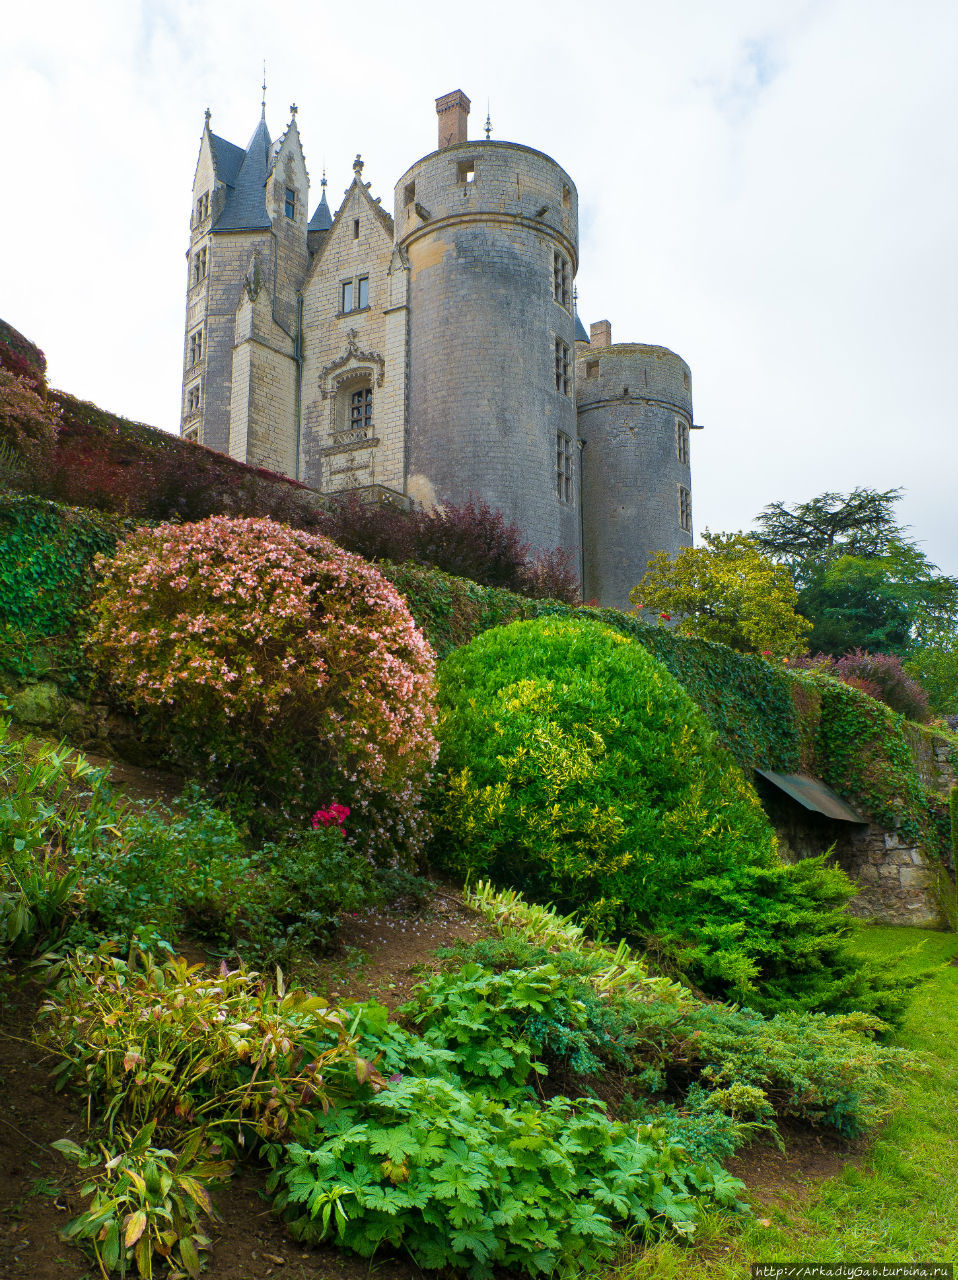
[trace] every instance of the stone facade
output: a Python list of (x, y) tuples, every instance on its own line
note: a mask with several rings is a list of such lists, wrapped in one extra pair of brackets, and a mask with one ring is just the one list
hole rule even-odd
[(428, 506), (479, 497), (517, 523), (534, 550), (564, 549), (579, 568), (585, 597), (624, 607), (651, 554), (691, 544), (691, 489), (688, 440), (692, 422), (690, 375), (686, 362), (660, 346), (612, 345), (609, 322), (598, 322), (593, 347), (574, 311), (574, 282), (579, 263), (577, 190), (571, 176), (548, 156), (525, 145), (468, 138), (469, 99), (458, 90), (437, 99), (439, 148), (412, 165), (395, 186), (393, 218), (370, 193), (360, 157), (335, 218), (323, 198), (307, 222), (309, 183), (295, 113), (281, 139), (271, 142), (263, 113), (245, 151), (212, 133), (208, 112), (194, 182), (188, 269), (182, 434), (251, 464), (269, 467), (325, 493), (348, 489), (390, 493)]

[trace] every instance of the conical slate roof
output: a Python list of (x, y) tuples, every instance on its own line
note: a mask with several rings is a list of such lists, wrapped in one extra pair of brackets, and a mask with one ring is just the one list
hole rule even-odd
[(574, 341), (589, 343), (590, 338), (584, 327), (577, 312), (574, 314)]
[[(272, 225), (265, 206), (265, 185), (269, 172), (271, 141), (263, 113), (251, 138), (242, 161), (233, 181), (228, 183), (229, 189), (225, 206), (213, 230), (217, 232), (239, 230), (269, 229)], [(226, 144), (234, 153), (240, 149)], [(219, 160), (219, 147), (217, 147), (217, 160)], [(219, 176), (226, 178), (221, 171)]]
[(314, 212), (308, 224), (308, 231), (325, 231), (330, 229), (332, 225), (332, 216), (326, 198), (326, 181), (324, 176), (322, 183), (322, 192), (321, 199)]

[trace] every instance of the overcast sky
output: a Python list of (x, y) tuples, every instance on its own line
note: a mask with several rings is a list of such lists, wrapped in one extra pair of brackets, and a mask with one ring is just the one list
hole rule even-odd
[(947, 572), (958, 572), (958, 446), (954, 386), (958, 368), (958, 4), (950, 0), (610, 0), (601, 5), (489, 0), (471, 4), (326, 3), (321, 0), (44, 0), (6, 8), (0, 33), (0, 96), (9, 144), (0, 220), (5, 254), (0, 286), (0, 315), (45, 349), (52, 383), (115, 412), (173, 431), (178, 429), (191, 185), (206, 106), (215, 132), (245, 147), (259, 117), (263, 58), (267, 65), (267, 119), (273, 137), (283, 132), (294, 100), (316, 203), (325, 162), (334, 213), (360, 151), (372, 192), (391, 210), (393, 185), (409, 164), (436, 147), (435, 97), (460, 87), (472, 98), (471, 136), (480, 136), (489, 100), (494, 138), (522, 142), (551, 154), (577, 181), (580, 205), (579, 311), (584, 323), (610, 318), (614, 340), (657, 343), (678, 351), (692, 366), (695, 420), (706, 428), (693, 437), (693, 493), (696, 530), (746, 529), (764, 504), (864, 486), (907, 490), (900, 512), (927, 554)]

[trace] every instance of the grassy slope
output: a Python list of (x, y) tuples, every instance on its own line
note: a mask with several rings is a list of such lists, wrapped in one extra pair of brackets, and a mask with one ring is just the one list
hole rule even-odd
[(948, 963), (958, 955), (958, 937), (906, 928), (874, 927), (863, 932), (862, 950), (909, 974), (937, 965), (933, 978), (916, 990), (912, 1009), (897, 1042), (920, 1053), (928, 1064), (928, 1073), (914, 1076), (903, 1088), (901, 1104), (861, 1163), (847, 1165), (840, 1175), (809, 1187), (808, 1196), (756, 1206), (756, 1219), (742, 1226), (717, 1219), (704, 1225), (692, 1249), (668, 1242), (641, 1253), (613, 1273), (614, 1280), (734, 1280), (748, 1274), (749, 1265), (760, 1262), (874, 1263), (878, 1262), (953, 1261), (958, 1237), (958, 1040), (955, 1035), (955, 1013), (958, 1008), (958, 964)]

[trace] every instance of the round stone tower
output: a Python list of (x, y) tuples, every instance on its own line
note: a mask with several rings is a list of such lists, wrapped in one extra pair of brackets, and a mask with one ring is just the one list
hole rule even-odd
[(580, 536), (574, 362), (573, 281), (578, 264), (577, 193), (570, 176), (547, 155), (521, 144), (466, 139), (469, 100), (459, 91), (438, 99), (439, 149), (415, 163), (399, 180), (395, 193), (396, 240), (409, 265), (409, 375), (407, 493), (427, 505), (479, 496), (520, 526), (533, 548), (565, 547), (579, 559)]
[(584, 567), (584, 596), (604, 605), (629, 608), (629, 593), (645, 572), (649, 558), (660, 550), (673, 555), (692, 542), (690, 455), (689, 441), (692, 424), (691, 375), (687, 363), (665, 347), (642, 344), (611, 344), (611, 325), (603, 320), (591, 326), (591, 343), (579, 343), (577, 365), (578, 430), (581, 442)]

